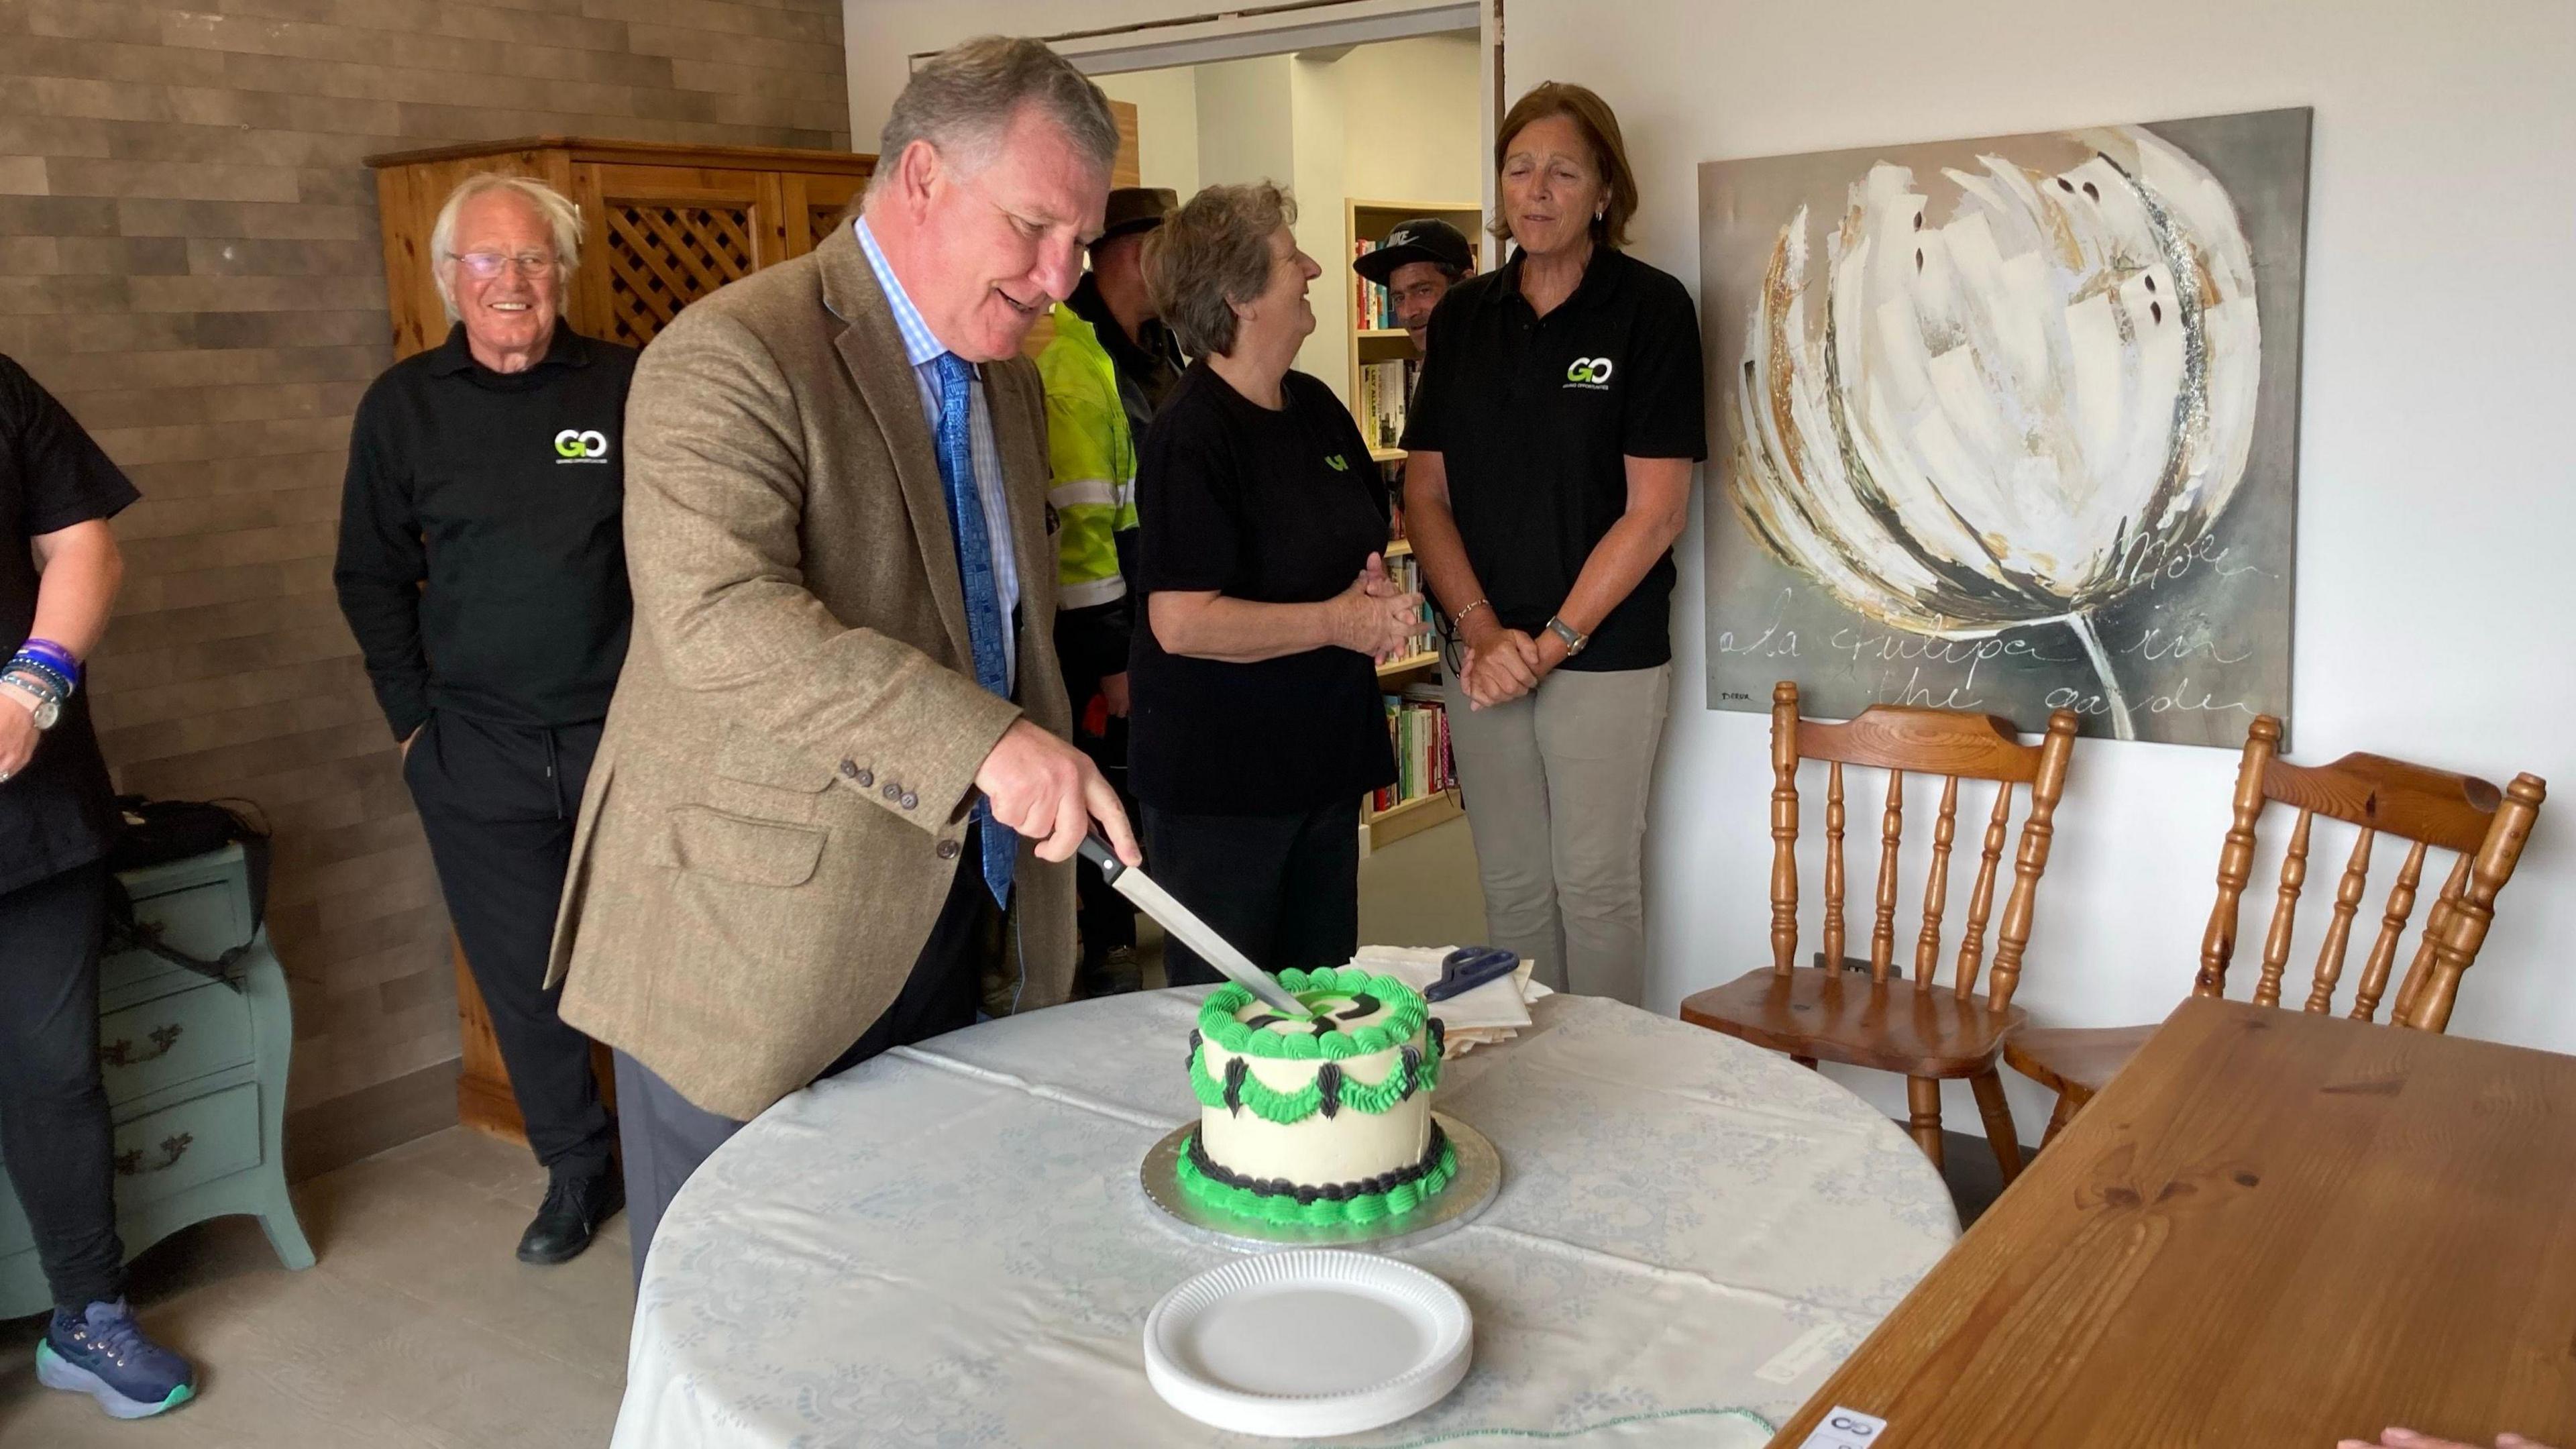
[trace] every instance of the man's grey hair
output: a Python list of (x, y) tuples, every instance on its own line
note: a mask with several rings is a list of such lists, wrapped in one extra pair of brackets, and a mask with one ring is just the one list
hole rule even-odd
[(461, 182), (445, 200), (435, 220), (430, 241), (433, 276), (450, 323), (459, 319), (451, 278), (455, 224), (465, 204), (478, 196), (505, 191), (517, 194), (535, 208), (551, 230), (558, 286), (567, 286), (577, 268), (585, 224), (575, 203), (542, 180), (512, 174), (478, 173)]
[(915, 140), (928, 142), (969, 175), (992, 162), (1008, 125), (1022, 105), (1036, 105), (1078, 150), (1105, 171), (1113, 165), (1119, 146), (1119, 130), (1104, 93), (1077, 68), (1036, 39), (985, 35), (965, 41), (935, 55), (916, 71), (895, 101), (879, 140), (878, 168), (871, 186), (896, 172), (903, 151)]

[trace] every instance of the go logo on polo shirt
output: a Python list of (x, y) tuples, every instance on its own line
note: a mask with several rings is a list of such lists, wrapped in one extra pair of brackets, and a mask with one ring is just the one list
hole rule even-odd
[(610, 449), (609, 441), (601, 431), (565, 429), (558, 433), (552, 441), (560, 463), (605, 463)]
[(1566, 376), (1566, 387), (1588, 390), (1606, 390), (1615, 368), (1613, 361), (1605, 357), (1578, 357), (1570, 364)]

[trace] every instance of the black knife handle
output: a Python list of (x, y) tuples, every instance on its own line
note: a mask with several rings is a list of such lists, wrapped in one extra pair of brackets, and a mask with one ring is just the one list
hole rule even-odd
[(1105, 882), (1114, 883), (1128, 868), (1104, 836), (1095, 830), (1088, 833), (1078, 848), (1078, 854), (1099, 868)]

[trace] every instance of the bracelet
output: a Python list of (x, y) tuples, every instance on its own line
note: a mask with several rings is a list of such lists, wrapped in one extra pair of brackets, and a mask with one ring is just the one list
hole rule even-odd
[(1488, 608), (1489, 598), (1480, 597), (1453, 616), (1450, 622), (1453, 629), (1463, 626), (1464, 620), (1480, 608)]
[(83, 673), (80, 661), (66, 646), (49, 639), (30, 637), (20, 645), (19, 653), (50, 665), (59, 673), (70, 679), (76, 689)]
[(32, 677), (46, 685), (58, 699), (68, 699), (74, 691), (74, 682), (61, 672), (42, 660), (23, 651), (0, 667), (0, 676)]
[(0, 674), (0, 686), (11, 688), (32, 699), (40, 706), (48, 704), (59, 706), (63, 698), (42, 681), (22, 672)]

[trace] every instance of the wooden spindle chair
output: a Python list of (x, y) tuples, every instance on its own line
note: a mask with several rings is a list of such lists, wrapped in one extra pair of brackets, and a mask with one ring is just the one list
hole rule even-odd
[[(2040, 745), (2020, 744), (2010, 722), (1990, 715), (1878, 705), (1837, 725), (1801, 719), (1795, 683), (1781, 682), (1773, 700), (1771, 966), (1685, 999), (1681, 1019), (1786, 1053), (1808, 1067), (1825, 1060), (1900, 1073), (1908, 1078), (1909, 1132), (1937, 1166), (1942, 1160), (1940, 1081), (1961, 1078), (1970, 1081), (2005, 1182), (2020, 1171), (2020, 1151), (1996, 1066), (2007, 1037), (2026, 1017), (2013, 1003), (2077, 727), (2071, 711), (2055, 712)], [(1845, 956), (1845, 765), (1889, 770), (1867, 959)], [(1904, 782), (1909, 773), (1944, 777), (1910, 981), (1895, 964)], [(1798, 968), (1798, 766), (1805, 758), (1827, 762), (1823, 943), (1814, 967)], [(1937, 984), (1961, 779), (1997, 781), (1951, 984)], [(1982, 1000), (1976, 991), (2015, 785), (2028, 785), (2030, 801)]]
[[(2447, 1027), (2462, 975), (2473, 964), (2491, 923), (2496, 895), (2511, 876), (2545, 796), (2545, 781), (2525, 772), (2502, 790), (2487, 781), (2370, 754), (2349, 754), (2326, 766), (2302, 767), (2278, 758), (2281, 722), (2267, 715), (2254, 720), (2245, 744), (2218, 871), (2218, 896), (2206, 929), (2192, 996), (2222, 997), (2238, 934), (2239, 907), (2252, 870), (2257, 819), (2270, 801), (2296, 807), (2252, 999), (2257, 1005), (2278, 1006), (2291, 953), (2296, 906), (2305, 888), (2313, 820), (2320, 815), (2358, 828), (2338, 885), (2303, 1010), (2329, 1014), (2346, 964), (2352, 928), (2365, 896), (2376, 839), (2385, 834), (2409, 842), (2347, 1014), (2356, 1021), (2373, 1021), (2419, 893), (2429, 847), (2458, 853), (2425, 920), (2421, 938), (2390, 1012), (2389, 1025), (2440, 1032)], [(2156, 1029), (2148, 1025), (2110, 1028), (2023, 1028), (2005, 1047), (2006, 1064), (2059, 1094), (2043, 1143), (2055, 1137)]]

